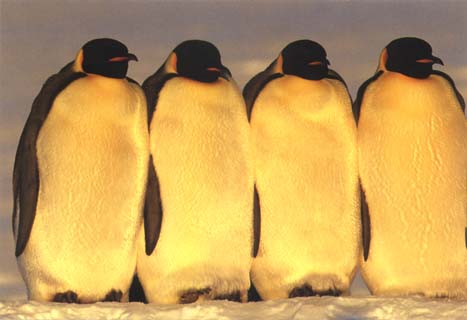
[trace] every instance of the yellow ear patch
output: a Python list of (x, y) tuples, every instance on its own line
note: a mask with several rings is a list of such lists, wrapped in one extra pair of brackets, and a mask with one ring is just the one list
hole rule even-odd
[(276, 62), (274, 68), (274, 72), (281, 73), (283, 73), (283, 59), (282, 54), (279, 54), (278, 59), (277, 57)]
[(383, 70), (381, 71), (387, 71), (386, 66), (387, 61), (388, 59), (388, 55), (387, 50), (388, 49), (384, 48), (381, 53), (380, 56), (379, 63), (377, 71)]
[(74, 71), (79, 72), (84, 72), (82, 66), (83, 60), (84, 58), (83, 51), (84, 50), (80, 49), (76, 56), (75, 61), (73, 67)]
[(167, 59), (166, 66), (166, 71), (169, 73), (177, 73), (177, 55), (173, 52), (172, 52)]

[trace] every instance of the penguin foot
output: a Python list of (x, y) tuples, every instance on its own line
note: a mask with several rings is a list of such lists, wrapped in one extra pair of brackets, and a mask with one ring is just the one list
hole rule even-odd
[(118, 290), (112, 289), (106, 296), (102, 301), (105, 302), (121, 302), (121, 301), (123, 294), (121, 290)]
[(210, 293), (212, 289), (208, 287), (203, 289), (195, 290), (194, 289), (188, 290), (181, 295), (180, 299), (180, 303), (183, 304), (187, 304), (192, 303), (197, 301), (200, 296), (206, 295)]
[(59, 293), (55, 294), (54, 299), (53, 297), (53, 302), (64, 303), (80, 303), (78, 299), (78, 297), (76, 293), (72, 291), (65, 291), (67, 292)]
[(213, 300), (226, 300), (236, 302), (242, 302), (241, 298), (241, 294), (240, 291), (236, 291), (229, 294), (226, 294), (215, 296)]
[(306, 284), (300, 287), (295, 287), (289, 294), (289, 298), (302, 297), (307, 297), (316, 295), (317, 294), (313, 291), (312, 287)]
[(317, 290), (316, 295), (321, 296), (331, 296), (338, 297), (343, 293), (339, 290), (335, 289), (328, 289), (330, 290), (322, 291), (318, 291)]

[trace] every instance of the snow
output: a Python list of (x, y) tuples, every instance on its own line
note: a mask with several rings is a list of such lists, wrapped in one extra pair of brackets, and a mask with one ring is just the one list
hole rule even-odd
[(359, 297), (320, 297), (300, 298), (243, 304), (225, 301), (212, 301), (199, 304), (163, 306), (154, 304), (145, 305), (141, 303), (100, 303), (84, 305), (29, 302), (23, 301), (14, 301), (0, 302), (0, 319), (144, 319), (162, 319), (166, 320), (175, 319), (214, 319), (218, 320), (237, 319), (273, 319), (278, 320), (295, 319), (428, 319), (467, 319), (467, 302), (458, 300), (430, 299), (419, 297), (399, 297), (391, 298), (367, 296)]

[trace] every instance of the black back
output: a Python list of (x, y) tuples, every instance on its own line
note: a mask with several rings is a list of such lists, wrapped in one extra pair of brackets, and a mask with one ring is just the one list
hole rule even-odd
[(13, 176), (13, 195), (14, 199), (13, 214), (13, 231), (15, 232), (16, 219), (19, 219), (15, 254), (17, 257), (22, 254), (27, 244), (34, 221), (39, 191), (39, 172), (36, 148), (36, 143), (39, 132), (48, 115), (50, 110), (57, 95), (71, 83), (76, 80), (86, 76), (86, 73), (75, 72), (72, 70), (73, 64), (71, 62), (58, 73), (50, 77), (45, 83), (32, 105), (31, 112), (27, 120), (20, 138), (15, 160)]
[(353, 105), (353, 113), (358, 126), (359, 117), (360, 117), (361, 106), (365, 92), (368, 86), (379, 78), (379, 77), (385, 72), (381, 70), (377, 72), (372, 76), (372, 77), (368, 79), (359, 87), (356, 99)]
[(248, 120), (251, 120), (251, 115), (254, 103), (255, 103), (256, 99), (261, 91), (269, 82), (273, 80), (285, 76), (281, 73), (275, 73), (274, 69), (276, 62), (275, 60), (270, 66), (263, 71), (254, 76), (245, 86), (243, 90), (243, 95), (246, 105), (247, 110)]
[(143, 82), (142, 87), (146, 97), (148, 112), (148, 124), (150, 124), (157, 105), (159, 95), (165, 83), (169, 80), (173, 78), (179, 76), (175, 73), (166, 73), (165, 69), (163, 64), (154, 74), (149, 77)]
[(447, 74), (437, 70), (433, 70), (432, 74), (437, 75), (444, 78), (444, 79), (448, 81), (452, 88), (456, 96), (459, 103), (461, 109), (464, 114), (465, 112), (465, 103), (464, 99), (461, 94), (458, 90), (452, 78), (448, 75)]
[[(151, 255), (155, 248), (159, 238), (162, 222), (163, 212), (161, 195), (160, 194), (160, 187), (155, 167), (154, 166), (152, 155), (151, 154), (149, 162), (148, 178), (147, 182), (145, 199), (144, 212), (145, 247), (146, 255)], [(160, 92), (167, 81), (178, 76), (176, 73), (167, 73), (164, 64), (152, 75), (144, 81), (142, 87), (146, 97), (148, 112), (148, 127), (150, 127), (154, 113), (156, 109)]]

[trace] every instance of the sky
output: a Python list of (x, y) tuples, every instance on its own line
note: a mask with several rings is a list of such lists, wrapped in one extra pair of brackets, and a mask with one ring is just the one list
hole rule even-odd
[(11, 228), (11, 211), (12, 207), (11, 176), (17, 143), (34, 98), (47, 78), (73, 59), (82, 45), (93, 38), (110, 37), (121, 41), (139, 58), (139, 62), (130, 64), (129, 76), (141, 83), (158, 68), (177, 44), (188, 39), (203, 39), (213, 43), (220, 49), (223, 64), (228, 67), (241, 88), (254, 75), (268, 66), (288, 43), (300, 39), (311, 39), (324, 45), (333, 69), (339, 72), (348, 84), (351, 95), (355, 98), (358, 86), (375, 72), (380, 51), (393, 39), (404, 36), (416, 36), (424, 39), (432, 45), (434, 54), (443, 59), (445, 66), (436, 67), (452, 76), (463, 96), (467, 95), (467, 1), (230, 1), (101, 1), (97, 0), (55, 1), (46, 0), (38, 1), (0, 0), (0, 262), (0, 300), (4, 297), (24, 297), (24, 291), (16, 266)]

